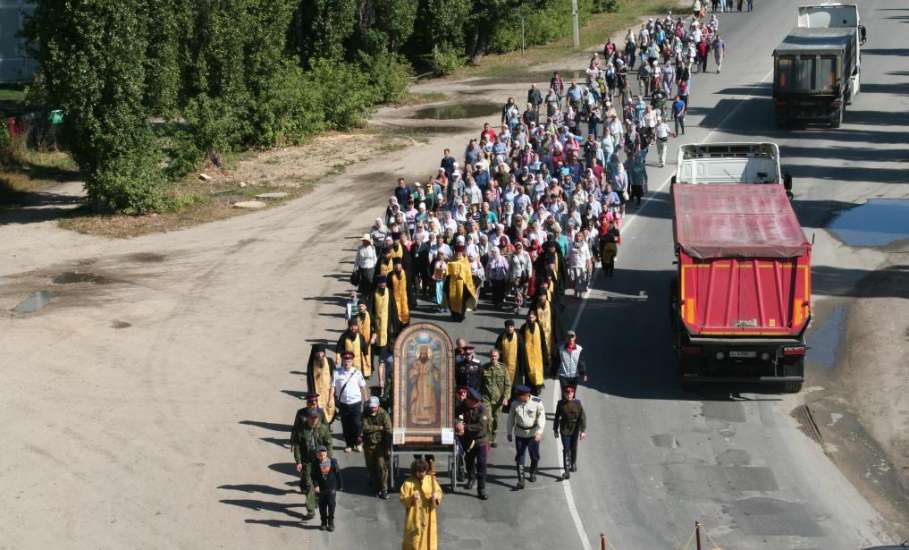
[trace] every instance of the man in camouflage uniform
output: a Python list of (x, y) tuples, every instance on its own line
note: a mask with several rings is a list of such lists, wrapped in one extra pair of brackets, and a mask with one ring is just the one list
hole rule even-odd
[(291, 443), (296, 469), (300, 476), (300, 485), (301, 493), (306, 495), (307, 514), (304, 519), (313, 519), (316, 508), (316, 498), (310, 469), (316, 457), (317, 448), (325, 446), (331, 456), (332, 436), (327, 426), (321, 422), (322, 413), (320, 409), (307, 407), (298, 412), (298, 416), (301, 412), (304, 420), (300, 426), (295, 426), (291, 433)]
[(374, 396), (368, 399), (367, 409), (362, 418), (363, 449), (366, 465), (369, 473), (370, 481), (377, 490), (378, 498), (387, 499), (388, 465), (387, 459), (390, 449), (392, 437), (392, 426), (390, 416), (384, 409), (380, 408), (379, 398)]
[(575, 398), (576, 387), (572, 385), (566, 385), (562, 387), (563, 398), (557, 403), (553, 424), (556, 439), (561, 437), (563, 452), (564, 471), (562, 479), (568, 480), (571, 472), (577, 471), (577, 463), (578, 441), (586, 438), (586, 414), (580, 401)]
[(504, 406), (506, 406), (511, 395), (511, 385), (505, 364), (499, 361), (499, 351), (495, 348), (490, 351), (490, 362), (485, 365), (482, 375), (482, 399), (490, 419), (489, 426), (489, 439), (492, 447), (497, 447), (496, 436), (498, 424), (498, 418)]
[(457, 407), (456, 414), (459, 421), (456, 425), (456, 434), (464, 451), (467, 473), (467, 480), (466, 489), (471, 490), (476, 480), (478, 498), (486, 501), (488, 497), (485, 489), (488, 451), (488, 433), (489, 419), (487, 411), (482, 402), (482, 397), (477, 390), (469, 388), (466, 399)]

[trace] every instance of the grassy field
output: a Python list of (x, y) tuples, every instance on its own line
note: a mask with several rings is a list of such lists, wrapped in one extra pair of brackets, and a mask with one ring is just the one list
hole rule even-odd
[[(567, 29), (565, 37), (545, 45), (529, 47), (523, 54), (520, 50), (508, 53), (483, 56), (478, 65), (466, 65), (448, 77), (454, 79), (476, 76), (490, 77), (497, 76), (506, 76), (525, 71), (529, 66), (550, 63), (577, 52), (572, 46), (571, 29)], [(657, 14), (662, 15), (670, 11), (679, 12), (679, 2), (671, 0), (632, 0), (623, 4), (621, 11), (614, 13), (604, 13), (594, 14), (580, 30), (581, 50), (586, 50), (605, 43), (606, 38), (613, 34), (636, 24), (642, 16)]]

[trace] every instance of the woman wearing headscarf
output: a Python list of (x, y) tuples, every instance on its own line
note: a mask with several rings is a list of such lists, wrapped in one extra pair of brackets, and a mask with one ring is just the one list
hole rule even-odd
[(309, 393), (318, 394), (318, 406), (323, 410), (325, 423), (330, 424), (334, 418), (335, 406), (333, 387), (333, 373), (335, 369), (335, 362), (327, 356), (324, 346), (316, 343), (312, 348), (307, 364), (307, 388)]
[(509, 262), (500, 252), (498, 248), (491, 246), (486, 271), (491, 282), (493, 303), (497, 309), (502, 307), (508, 286), (509, 278)]

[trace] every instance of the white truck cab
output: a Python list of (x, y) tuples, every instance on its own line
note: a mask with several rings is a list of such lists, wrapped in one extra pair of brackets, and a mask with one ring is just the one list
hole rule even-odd
[(689, 184), (734, 183), (757, 184), (778, 184), (783, 183), (780, 166), (779, 147), (774, 143), (742, 142), (687, 144), (679, 147), (677, 172), (675, 178), (676, 183)]
[(866, 42), (867, 34), (866, 28), (861, 24), (858, 6), (854, 4), (834, 3), (824, 3), (816, 5), (803, 6), (798, 8), (798, 28), (852, 28), (856, 29), (858, 40), (855, 56), (855, 71), (851, 78), (851, 96), (853, 97), (859, 92), (860, 86), (861, 62), (861, 46)]

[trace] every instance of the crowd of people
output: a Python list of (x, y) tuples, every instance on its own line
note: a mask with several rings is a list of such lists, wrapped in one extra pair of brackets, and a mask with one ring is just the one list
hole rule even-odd
[[(373, 490), (380, 499), (388, 498), (388, 456), (392, 445), (391, 370), (394, 341), (419, 309), (447, 314), (460, 323), (481, 303), (521, 318), (521, 325), (508, 318), (486, 362), (477, 358), (474, 347), (463, 339), (457, 339), (455, 370), (457, 397), (455, 436), (465, 469), (458, 475), (485, 500), (486, 456), (496, 445), (500, 422), (504, 416), (507, 439), (515, 444), (516, 489), (535, 481), (546, 417), (541, 395), (547, 378), (558, 379), (562, 392), (552, 428), (563, 444), (563, 479), (578, 469), (578, 442), (586, 436), (586, 415), (575, 395), (577, 385), (588, 379), (580, 344), (560, 318), (566, 300), (585, 295), (597, 263), (607, 278), (614, 274), (624, 218), (641, 204), (648, 191), (648, 164), (666, 165), (669, 140), (686, 130), (684, 122), (691, 96), (693, 74), (706, 72), (711, 51), (719, 73), (726, 50), (715, 18), (699, 13), (687, 19), (671, 16), (645, 22), (637, 33), (629, 31), (622, 49), (610, 40), (591, 58), (582, 80), (565, 82), (557, 71), (545, 91), (531, 84), (524, 109), (508, 97), (496, 127), (487, 122), (458, 157), (445, 148), (435, 175), (411, 185), (399, 178), (383, 214), (360, 239), (350, 280), (356, 288), (346, 310), (347, 326), (332, 349), (315, 345), (307, 365), (308, 385), (307, 407), (297, 412), (291, 442), (310, 518), (318, 505), (324, 529), (333, 530), (334, 495), (343, 483), (332, 454), (329, 426), (337, 416), (341, 421), (346, 453), (363, 452)], [(425, 540), (407, 542), (408, 535), (436, 522), (435, 511), (443, 499), (429, 459), (414, 462), (411, 477), (401, 488), (400, 500), (407, 509), (405, 548), (428, 547)], [(637, 75), (637, 90), (628, 83), (631, 74)], [(655, 144), (656, 159), (647, 160)]]

